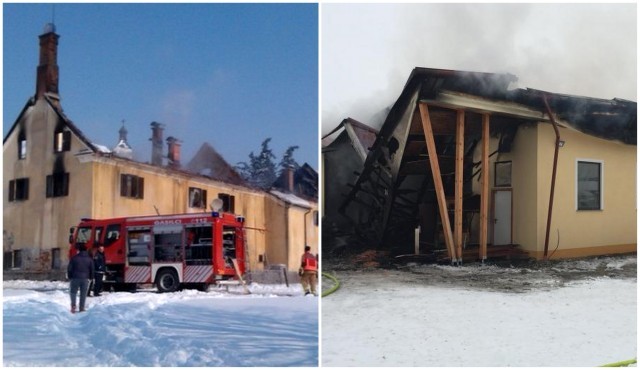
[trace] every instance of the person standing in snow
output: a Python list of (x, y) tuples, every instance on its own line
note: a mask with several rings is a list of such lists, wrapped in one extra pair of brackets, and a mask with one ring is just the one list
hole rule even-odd
[(93, 290), (94, 296), (101, 296), (100, 292), (102, 291), (103, 282), (103, 278), (106, 271), (105, 259), (104, 252), (104, 245), (99, 245), (97, 252), (93, 255), (94, 269), (94, 283)]
[(70, 280), (71, 313), (76, 313), (76, 295), (80, 292), (79, 303), (79, 311), (81, 312), (85, 311), (85, 303), (89, 285), (89, 280), (94, 276), (94, 264), (92, 258), (88, 254), (85, 246), (80, 245), (78, 248), (79, 252), (71, 258), (68, 265), (67, 272), (68, 277)]
[(305, 246), (305, 252), (302, 256), (301, 261), (301, 268), (302, 273), (301, 278), (301, 282), (306, 295), (310, 294), (317, 295), (316, 291), (317, 277), (317, 271), (318, 267), (317, 258), (309, 251), (311, 250), (310, 246)]

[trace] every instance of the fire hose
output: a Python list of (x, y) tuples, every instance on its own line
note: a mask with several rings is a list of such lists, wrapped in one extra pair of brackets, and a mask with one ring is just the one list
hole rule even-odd
[(322, 276), (327, 278), (331, 280), (334, 284), (331, 288), (327, 290), (322, 292), (321, 297), (324, 297), (329, 295), (335, 292), (340, 287), (340, 283), (337, 278), (327, 273), (323, 272), (322, 271)]
[(599, 366), (602, 367), (626, 367), (633, 364), (637, 363), (637, 359), (630, 359), (632, 360), (627, 360), (609, 364)]

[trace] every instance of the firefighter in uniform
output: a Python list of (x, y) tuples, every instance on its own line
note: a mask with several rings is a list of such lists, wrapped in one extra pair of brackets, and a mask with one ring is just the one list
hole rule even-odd
[(301, 267), (300, 269), (302, 273), (301, 278), (301, 282), (306, 295), (310, 294), (317, 295), (316, 290), (317, 278), (318, 262), (316, 256), (309, 251), (311, 250), (310, 246), (305, 246), (305, 252), (302, 256), (301, 261)]

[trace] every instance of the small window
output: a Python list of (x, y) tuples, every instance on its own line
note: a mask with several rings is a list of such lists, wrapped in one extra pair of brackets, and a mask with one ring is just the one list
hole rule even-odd
[(495, 162), (494, 181), (494, 187), (510, 187), (511, 185), (512, 161), (502, 161), (500, 162)]
[(319, 224), (319, 213), (318, 211), (314, 211), (313, 214), (313, 221), (315, 226), (318, 226)]
[(29, 186), (29, 178), (22, 178), (20, 179), (10, 180), (9, 185), (9, 201), (13, 202), (14, 201), (28, 200)]
[(46, 181), (46, 198), (56, 197), (67, 196), (69, 191), (69, 173), (56, 173), (47, 176)]
[(207, 191), (203, 189), (191, 187), (189, 189), (189, 207), (194, 208), (205, 208), (206, 210), (207, 204)]
[(19, 134), (18, 141), (18, 159), (26, 159), (27, 149), (27, 145), (26, 136), (23, 131)]
[(597, 162), (577, 161), (577, 210), (602, 210), (602, 163)]
[(52, 259), (51, 257), (52, 266), (51, 264), (51, 269), (55, 270), (59, 270), (61, 267), (61, 249), (59, 248), (53, 248), (51, 253)]
[(223, 201), (223, 206), (222, 211), (224, 212), (235, 213), (235, 197), (231, 195), (222, 193), (219, 193), (217, 197)]
[(55, 132), (54, 137), (54, 153), (58, 153), (70, 150), (71, 142), (71, 135), (70, 131), (63, 130), (65, 131), (59, 131)]
[(138, 199), (144, 199), (144, 178), (133, 175), (127, 174), (121, 174), (121, 196), (126, 197)]

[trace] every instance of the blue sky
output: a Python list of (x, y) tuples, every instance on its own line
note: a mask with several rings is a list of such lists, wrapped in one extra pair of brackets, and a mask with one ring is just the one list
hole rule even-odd
[[(182, 162), (186, 163), (204, 142), (210, 143), (232, 165), (248, 160), (250, 151), (259, 152), (261, 141), (271, 136), (271, 147), (279, 160), (288, 146), (300, 145), (293, 157), (301, 164), (306, 162), (318, 170), (318, 9), (315, 4), (55, 4), (55, 28), (60, 37), (58, 50), (59, 88), (64, 112), (92, 142), (112, 147), (116, 144), (122, 119), (129, 132), (128, 139), (139, 161), (149, 161), (151, 153), (151, 121), (165, 123), (165, 137), (172, 136), (182, 140)], [(39, 46), (38, 37), (52, 17), (52, 4), (3, 4), (3, 137), (14, 122), (27, 100), (34, 95)]]

